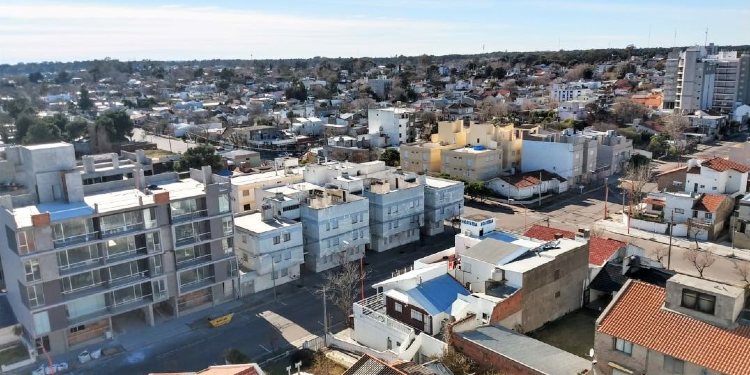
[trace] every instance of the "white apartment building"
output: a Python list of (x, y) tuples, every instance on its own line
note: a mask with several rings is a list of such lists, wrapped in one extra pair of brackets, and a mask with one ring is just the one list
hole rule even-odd
[(748, 172), (750, 172), (750, 167), (727, 159), (718, 157), (702, 161), (695, 159), (689, 160), (686, 169), (685, 191), (695, 193), (722, 194), (732, 195), (739, 194), (743, 195), (747, 192)]
[(304, 262), (303, 249), (303, 229), (301, 223), (275, 214), (274, 207), (271, 203), (264, 203), (260, 212), (235, 217), (235, 244), (237, 256), (240, 264), (240, 294), (245, 295), (272, 288), (299, 278), (300, 272), (300, 265)]
[(375, 137), (371, 141), (377, 143), (380, 147), (398, 146), (402, 143), (408, 143), (416, 141), (413, 127), (415, 110), (411, 108), (370, 108), (368, 111), (368, 133), (378, 137), (378, 142)]
[(532, 135), (523, 140), (521, 163), (521, 168), (523, 172), (543, 170), (557, 174), (573, 183), (588, 182), (597, 169), (597, 154), (598, 144), (597, 140), (586, 137), (582, 134), (571, 129), (567, 129), (560, 133), (541, 135)]
[(597, 141), (596, 164), (596, 170), (599, 177), (607, 177), (620, 172), (624, 170), (633, 153), (633, 141), (619, 134), (613, 130), (609, 130), (605, 132), (594, 130), (590, 128), (586, 128), (583, 132), (584, 136)]
[(301, 216), (304, 238), (305, 266), (315, 272), (321, 272), (339, 265), (345, 262), (358, 260), (364, 256), (366, 248), (370, 243), (370, 221), (368, 200), (343, 190), (335, 189), (312, 190), (308, 199), (301, 207)]
[(580, 82), (560, 83), (553, 83), (550, 92), (550, 98), (559, 102), (563, 102), (577, 99), (581, 97), (591, 97), (596, 89), (601, 88), (601, 82), (588, 82), (578, 81)]
[(685, 112), (693, 112), (697, 110), (712, 110), (723, 113), (729, 113), (738, 105), (747, 104), (747, 89), (750, 85), (750, 76), (748, 72), (750, 64), (750, 55), (738, 56), (737, 51), (716, 51), (714, 44), (707, 46), (694, 46), (682, 51), (676, 50), (669, 54), (665, 68), (666, 72), (663, 88), (664, 96), (663, 109), (675, 109)]
[(364, 196), (369, 200), (370, 208), (369, 212), (370, 216), (371, 242), (370, 249), (380, 252), (420, 240), (420, 230), (424, 223), (424, 185), (414, 177), (408, 177), (402, 174), (393, 174), (388, 178), (374, 180), (364, 192)]
[(431, 177), (426, 177), (424, 187), (424, 201), (425, 223), (422, 229), (422, 233), (428, 236), (435, 235), (444, 232), (445, 220), (450, 220), (459, 216), (463, 213), (464, 207), (464, 186), (463, 182)]
[(259, 209), (256, 199), (256, 189), (262, 189), (290, 184), (298, 183), (303, 181), (302, 168), (292, 167), (283, 167), (273, 171), (223, 178), (231, 184), (232, 211), (236, 213), (241, 213)]

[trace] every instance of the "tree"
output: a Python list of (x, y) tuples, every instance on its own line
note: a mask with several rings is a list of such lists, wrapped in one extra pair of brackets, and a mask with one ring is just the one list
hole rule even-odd
[(455, 375), (465, 375), (476, 374), (479, 369), (478, 365), (473, 360), (456, 350), (454, 346), (449, 343), (443, 353), (438, 357), (438, 361), (444, 365)]
[(195, 78), (199, 78), (204, 76), (205, 72), (203, 68), (197, 68), (193, 73), (193, 77)]
[(88, 129), (88, 123), (85, 119), (78, 118), (68, 123), (65, 127), (65, 138), (69, 141), (74, 141), (78, 139), (87, 133)]
[(92, 100), (91, 100), (89, 96), (89, 92), (86, 88), (85, 86), (81, 86), (79, 95), (78, 106), (82, 111), (87, 111), (93, 108), (94, 104)]
[(251, 362), (250, 358), (245, 354), (239, 350), (235, 348), (231, 348), (226, 351), (224, 356), (226, 363), (231, 364), (246, 364)]
[(647, 182), (650, 180), (651, 174), (650, 166), (648, 164), (644, 165), (643, 164), (639, 165), (632, 164), (627, 166), (622, 181), (623, 188), (627, 189), (628, 194), (630, 198), (630, 204), (632, 208), (633, 202), (637, 203), (641, 202), (643, 195), (643, 190)]
[(340, 370), (338, 366), (321, 351), (315, 353), (312, 365), (308, 371), (309, 373), (317, 375), (340, 375)]
[(35, 119), (28, 115), (23, 115), (18, 118), (15, 122), (15, 129), (16, 127), (15, 136), (16, 142), (19, 143), (23, 140), (26, 135), (28, 131), (36, 121)]
[(220, 71), (219, 76), (222, 80), (230, 81), (235, 75), (234, 70), (226, 68), (224, 68)]
[(308, 95), (307, 90), (302, 82), (295, 80), (291, 83), (290, 87), (285, 90), (285, 94), (288, 99), (294, 98), (300, 101), (305, 101)]
[(613, 106), (613, 112), (618, 122), (622, 124), (632, 123), (634, 119), (640, 119), (648, 112), (648, 108), (642, 104), (636, 103), (626, 98), (617, 98)]
[(324, 276), (323, 287), (326, 291), (326, 298), (337, 307), (348, 317), (353, 313), (353, 304), (357, 298), (360, 290), (360, 286), (365, 276), (361, 271), (357, 262), (349, 262), (346, 258), (346, 249), (338, 255), (341, 265), (336, 269), (326, 272)]
[(3, 104), (4, 109), (12, 118), (17, 119), (22, 115), (31, 115), (35, 113), (34, 109), (32, 108), (31, 104), (27, 98), (17, 98), (12, 100), (8, 101)]
[(132, 136), (134, 125), (132, 121), (125, 111), (121, 110), (117, 111), (113, 111), (105, 113), (97, 118), (95, 124), (97, 130), (103, 130), (107, 135), (110, 142), (123, 142), (128, 140), (126, 139)]
[(480, 199), (480, 200), (489, 195), (489, 189), (485, 185), (483, 181), (474, 181), (467, 184), (465, 190), (466, 194), (473, 199)]
[(211, 166), (214, 171), (220, 170), (222, 168), (221, 157), (217, 155), (213, 146), (205, 144), (201, 144), (194, 147), (190, 148), (182, 154), (181, 158), (178, 164), (178, 170), (189, 170), (190, 168), (199, 169), (203, 166)]
[(750, 262), (741, 260), (734, 260), (733, 262), (735, 270), (738, 275), (743, 283), (746, 289), (750, 289)]
[(684, 142), (684, 132), (689, 125), (689, 120), (678, 113), (672, 113), (663, 120), (665, 132), (673, 142), (674, 151), (677, 155), (681, 155), (684, 150), (685, 143)]
[(54, 80), (56, 84), (63, 84), (67, 83), (71, 80), (71, 76), (67, 71), (63, 70), (57, 74), (57, 75)]
[(658, 262), (663, 264), (663, 260), (668, 254), (668, 249), (664, 247), (658, 247), (655, 251), (654, 255), (656, 259)]
[(400, 165), (400, 153), (397, 149), (393, 148), (388, 148), (381, 154), (379, 160), (384, 161), (386, 165), (391, 167), (395, 167)]
[(27, 133), (23, 138), (23, 143), (28, 145), (33, 144), (40, 144), (61, 141), (61, 136), (60, 131), (56, 126), (45, 121), (35, 121), (29, 128)]
[(692, 264), (699, 274), (699, 277), (702, 278), (705, 270), (713, 265), (717, 258), (715, 254), (707, 250), (703, 251), (697, 248), (690, 248), (685, 254), (685, 258)]
[(32, 72), (34, 73), (30, 73), (28, 77), (29, 81), (33, 83), (37, 83), (41, 81), (44, 78), (41, 72)]

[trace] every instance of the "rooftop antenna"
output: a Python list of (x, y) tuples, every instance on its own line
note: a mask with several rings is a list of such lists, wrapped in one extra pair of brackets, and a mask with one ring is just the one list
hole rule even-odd
[(707, 25), (705, 32), (704, 46), (708, 46), (708, 41), (707, 43), (708, 37), (708, 27)]

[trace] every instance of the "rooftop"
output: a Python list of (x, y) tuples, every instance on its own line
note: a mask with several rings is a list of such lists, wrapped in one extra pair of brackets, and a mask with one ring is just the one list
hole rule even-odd
[(544, 241), (550, 241), (555, 240), (555, 235), (558, 234), (562, 235), (563, 238), (575, 239), (575, 233), (570, 231), (563, 230), (556, 228), (543, 226), (535, 224), (525, 232), (524, 236)]
[(683, 314), (662, 308), (665, 301), (665, 288), (638, 281), (631, 281), (624, 286), (619, 296), (599, 320), (597, 330), (602, 333), (623, 339), (670, 356), (722, 373), (731, 374), (745, 374), (750, 366), (750, 326), (740, 326), (731, 330), (721, 328)]
[(592, 236), (589, 241), (589, 264), (599, 266), (604, 265), (616, 251), (628, 245), (623, 242), (607, 238), (595, 236)]
[(461, 252), (461, 256), (464, 256), (479, 260), (494, 265), (501, 265), (509, 262), (528, 250), (527, 247), (516, 245), (509, 242), (503, 242), (491, 238), (487, 238), (475, 245)]
[(728, 199), (728, 197), (724, 195), (705, 194), (695, 203), (694, 209), (699, 211), (712, 212), (712, 213), (716, 212), (724, 201)]
[(750, 171), (750, 167), (730, 160), (719, 157), (714, 157), (716, 158), (709, 159), (702, 162), (701, 165), (720, 172), (732, 169), (738, 172), (742, 173), (746, 173)]
[(234, 222), (235, 228), (257, 234), (259, 234), (285, 228), (295, 225), (301, 225), (301, 223), (281, 217), (275, 217), (271, 220), (263, 221), (261, 212), (235, 217)]
[(242, 185), (251, 184), (264, 181), (271, 180), (277, 178), (281, 178), (294, 175), (298, 175), (301, 179), (302, 175), (303, 168), (294, 168), (291, 173), (286, 173), (286, 171), (282, 169), (275, 171), (271, 171), (238, 176), (232, 177), (230, 181), (232, 185)]
[(579, 374), (584, 370), (591, 369), (591, 362), (585, 359), (524, 335), (516, 333), (505, 328), (494, 326), (483, 326), (473, 330), (457, 333), (458, 336), (490, 351), (497, 353), (518, 363), (544, 374)]
[(408, 296), (412, 304), (418, 305), (423, 308), (431, 315), (436, 315), (440, 313), (449, 311), (453, 302), (456, 300), (458, 295), (470, 295), (469, 291), (464, 288), (461, 284), (448, 274), (447, 273), (422, 283), (415, 288), (401, 292)]
[(443, 188), (457, 185), (462, 183), (459, 181), (457, 181), (439, 178), (431, 177), (425, 177), (425, 186), (435, 188)]
[(367, 354), (364, 354), (357, 362), (345, 371), (343, 375), (407, 375), (407, 373), (399, 370), (378, 359)]

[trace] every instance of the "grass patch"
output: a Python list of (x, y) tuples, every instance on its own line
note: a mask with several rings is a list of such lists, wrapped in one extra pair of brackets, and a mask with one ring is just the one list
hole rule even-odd
[(145, 150), (144, 152), (147, 157), (152, 158), (158, 158), (176, 155), (176, 154), (166, 150), (156, 149), (152, 149), (154, 150)]
[(588, 359), (589, 351), (594, 345), (595, 322), (599, 313), (595, 311), (587, 309), (579, 309), (555, 321), (546, 324), (538, 330), (528, 333), (528, 336), (536, 339), (581, 357)]
[(27, 348), (21, 343), (19, 342), (14, 345), (0, 350), (0, 364), (7, 365), (15, 363), (29, 358), (29, 354)]

